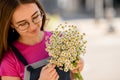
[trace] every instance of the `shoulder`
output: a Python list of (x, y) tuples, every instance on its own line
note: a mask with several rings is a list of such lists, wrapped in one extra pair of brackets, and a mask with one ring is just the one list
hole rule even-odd
[(17, 61), (18, 61), (12, 50), (8, 50), (10, 51), (6, 52), (1, 61), (0, 66), (0, 75), (3, 76), (9, 76), (11, 75), (14, 76), (12, 75), (17, 76), (16, 68), (18, 63)]
[(11, 49), (7, 52), (5, 53), (4, 54), (4, 55), (2, 59), (1, 63), (7, 61), (13, 61), (17, 58), (16, 57)]

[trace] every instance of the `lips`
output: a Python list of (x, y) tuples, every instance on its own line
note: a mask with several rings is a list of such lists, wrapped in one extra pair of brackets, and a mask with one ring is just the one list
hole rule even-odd
[(33, 33), (34, 33), (38, 30), (36, 29), (32, 31), (30, 32)]

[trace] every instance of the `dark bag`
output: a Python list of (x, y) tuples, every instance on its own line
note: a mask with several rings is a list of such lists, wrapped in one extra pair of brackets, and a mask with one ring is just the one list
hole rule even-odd
[[(25, 66), (25, 71), (24, 80), (38, 80), (42, 67), (46, 65), (47, 63), (48, 65), (48, 59), (49, 61), (50, 57), (47, 58), (38, 62), (32, 64), (28, 64), (24, 57), (23, 57), (17, 48), (12, 45), (11, 46), (11, 47), (13, 51), (17, 57)], [(63, 72), (65, 71), (61, 70), (57, 67), (56, 66), (56, 70), (59, 76), (59, 80), (70, 80), (70, 72), (69, 71), (67, 72)]]

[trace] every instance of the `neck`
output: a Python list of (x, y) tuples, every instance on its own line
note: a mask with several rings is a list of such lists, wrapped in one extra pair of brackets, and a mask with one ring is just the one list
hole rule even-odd
[(44, 32), (42, 31), (37, 35), (36, 35), (29, 37), (20, 37), (18, 40), (19, 42), (30, 45), (33, 45), (38, 43), (41, 42), (44, 36)]

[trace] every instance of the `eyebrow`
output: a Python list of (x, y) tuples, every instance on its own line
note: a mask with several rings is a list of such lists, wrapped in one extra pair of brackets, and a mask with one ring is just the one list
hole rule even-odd
[[(22, 20), (15, 23), (18, 24), (27, 20)], [(37, 11), (36, 11), (32, 14), (31, 18), (32, 17), (37, 13), (39, 12)]]

